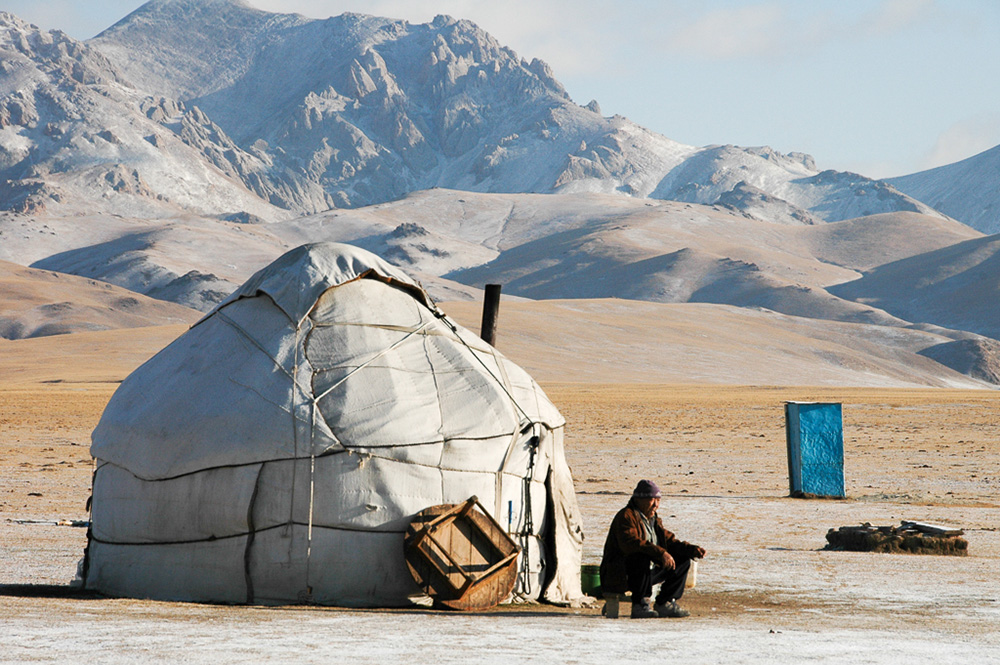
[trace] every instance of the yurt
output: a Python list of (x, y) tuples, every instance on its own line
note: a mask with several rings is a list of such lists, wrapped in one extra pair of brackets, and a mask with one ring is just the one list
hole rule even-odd
[(175, 341), (131, 374), (114, 394), (91, 438), (95, 461), (91, 522), (83, 573), (86, 588), (109, 595), (174, 600), (261, 604), (308, 603), (348, 606), (401, 606), (426, 600), (403, 559), (404, 534), (414, 515), (430, 506), (461, 503), (473, 496), (521, 547), (514, 597), (564, 603), (580, 596), (581, 524), (570, 472), (563, 451), (563, 418), (530, 376), (489, 345), (445, 316), (416, 281), (368, 251), (344, 244), (316, 243), (293, 249), (262, 270)]

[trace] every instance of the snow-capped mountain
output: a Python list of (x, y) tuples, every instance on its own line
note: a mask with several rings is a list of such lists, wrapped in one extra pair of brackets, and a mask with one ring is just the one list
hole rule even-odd
[[(550, 192), (583, 178), (603, 180), (601, 188), (631, 187), (643, 195), (651, 191), (659, 174), (635, 167), (642, 162), (661, 169), (694, 150), (652, 133), (621, 118), (605, 119), (593, 110), (574, 104), (543, 62), (523, 60), (473, 24), (441, 16), (425, 26), (350, 13), (323, 21), (264, 13), (234, 1), (154, 0), (91, 41), (135, 80), (142, 80), (152, 94), (179, 98), (203, 111), (242, 146), (273, 158), (274, 167), (287, 170), (323, 187), (338, 207), (353, 207), (395, 199), (408, 192), (438, 186), (479, 191)], [(286, 208), (303, 209), (298, 202), (285, 199)]]
[(573, 102), (543, 61), (522, 59), (472, 23), (443, 16), (426, 25), (350, 13), (321, 21), (260, 11), (239, 0), (152, 0), (89, 42), (154, 99), (167, 98), (197, 109), (198, 144), (215, 165), (276, 205), (299, 212), (314, 212), (332, 207), (356, 207), (398, 198), (408, 192), (435, 187), (484, 192), (600, 192), (723, 205), (760, 219), (798, 224), (904, 210), (937, 214), (889, 186), (855, 174), (820, 171), (806, 154), (781, 155), (767, 148), (697, 147), (680, 144), (619, 116), (603, 117), (595, 101), (583, 107)]
[(783, 155), (766, 148), (682, 145), (619, 116), (603, 117), (595, 101), (583, 107), (572, 101), (544, 62), (523, 60), (472, 23), (442, 16), (422, 25), (355, 14), (317, 20), (259, 11), (238, 0), (152, 0), (85, 45), (57, 31), (45, 33), (7, 13), (0, 16), (0, 206), (25, 213), (66, 200), (93, 200), (100, 209), (117, 214), (156, 217), (188, 211), (234, 219), (271, 221), (285, 216), (390, 201), (416, 190), (439, 187), (485, 192), (601, 192), (720, 205), (758, 219), (793, 224), (832, 221), (901, 210), (937, 214), (885, 184), (852, 173), (820, 172), (806, 154)]
[(1000, 145), (958, 162), (918, 173), (885, 180), (893, 187), (925, 202), (939, 211), (987, 234), (1000, 233)]

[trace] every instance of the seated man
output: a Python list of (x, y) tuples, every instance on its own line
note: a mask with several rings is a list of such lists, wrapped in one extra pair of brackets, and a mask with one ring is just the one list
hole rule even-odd
[[(690, 613), (678, 606), (676, 601), (682, 596), (691, 560), (705, 556), (705, 549), (677, 539), (674, 534), (666, 530), (657, 514), (661, 493), (657, 485), (650, 480), (640, 480), (627, 506), (618, 512), (613, 520), (605, 543), (600, 571), (602, 589), (607, 594), (620, 594), (628, 590), (632, 595), (631, 618), (684, 617)], [(612, 596), (604, 608), (608, 617), (617, 617), (617, 596)], [(654, 605), (650, 608), (650, 598), (653, 586), (659, 582), (661, 586)]]

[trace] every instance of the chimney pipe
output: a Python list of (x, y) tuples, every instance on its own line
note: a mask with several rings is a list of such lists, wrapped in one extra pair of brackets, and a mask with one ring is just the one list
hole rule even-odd
[(495, 341), (500, 301), (501, 284), (487, 284), (485, 287), (485, 295), (482, 318), (481, 331), (481, 338), (488, 343), (495, 346)]

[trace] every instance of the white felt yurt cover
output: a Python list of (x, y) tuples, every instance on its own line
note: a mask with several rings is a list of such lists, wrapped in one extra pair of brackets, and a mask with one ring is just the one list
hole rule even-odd
[(295, 248), (258, 273), (207, 316), (127, 378), (113, 396), (93, 434), (91, 451), (97, 462), (85, 575), (86, 587), (106, 594), (177, 600), (262, 603), (310, 602), (352, 606), (394, 606), (419, 601), (419, 591), (403, 561), (403, 534), (412, 517), (427, 506), (461, 502), (474, 495), (525, 549), (517, 595), (563, 603), (581, 596), (579, 572), (582, 537), (577, 502), (562, 446), (563, 418), (532, 379), (493, 348), (443, 315), (416, 281), (369, 252), (344, 244), (318, 243)]

